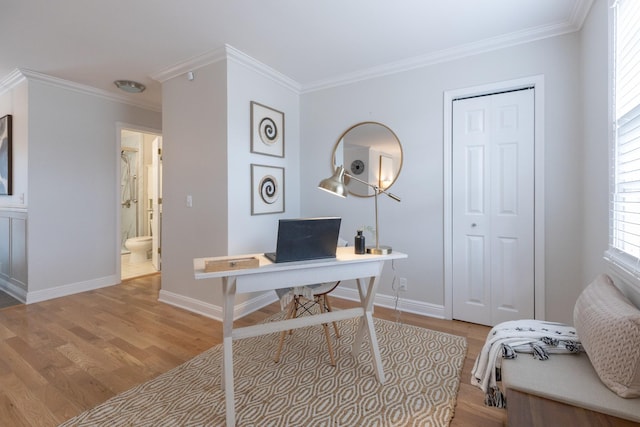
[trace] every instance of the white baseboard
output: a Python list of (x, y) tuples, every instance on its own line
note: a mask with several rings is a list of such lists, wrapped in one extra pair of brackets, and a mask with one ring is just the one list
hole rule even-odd
[[(221, 306), (202, 302), (202, 301), (170, 292), (161, 290), (158, 301), (166, 303), (222, 322), (223, 315)], [(407, 299), (399, 298), (397, 308), (401, 311), (435, 318), (444, 319), (444, 307), (440, 305), (435, 305)], [(261, 294), (254, 298), (245, 302), (236, 305), (234, 309), (234, 320), (240, 318), (274, 302), (278, 300), (274, 292), (269, 291)], [(344, 287), (338, 287), (330, 294), (334, 297), (354, 301), (359, 301), (359, 296), (357, 290)], [(373, 304), (392, 309), (396, 309), (396, 298), (392, 296), (377, 294)]]
[(82, 282), (73, 283), (39, 291), (27, 291), (25, 299), (26, 304), (34, 303), (56, 298), (67, 296), (74, 294), (88, 291), (115, 285), (120, 283), (120, 278), (114, 275), (104, 277)]
[[(199, 300), (163, 290), (159, 292), (159, 301), (171, 305), (220, 321), (223, 321), (223, 311), (221, 306), (216, 305), (203, 302)], [(234, 307), (234, 320), (242, 317), (274, 302), (278, 299), (274, 292), (269, 291), (261, 294), (254, 298), (245, 302), (238, 304)]]
[[(444, 312), (444, 306), (438, 305), (402, 298), (398, 298), (397, 308), (401, 311), (441, 319), (445, 319)], [(359, 301), (359, 295), (357, 290), (351, 288), (339, 286), (330, 294), (335, 297), (355, 301)], [(374, 300), (374, 306), (379, 306), (392, 309), (396, 309), (396, 297), (391, 295), (377, 294)]]
[(27, 291), (4, 279), (0, 277), (0, 290), (1, 290), (12, 297), (23, 303), (25, 303), (27, 299)]
[[(29, 304), (119, 284), (120, 280), (117, 276), (113, 275), (88, 281), (75, 283), (44, 290), (28, 292), (0, 278), (0, 289), (22, 302)], [(223, 319), (222, 307), (178, 294), (160, 289), (158, 301), (171, 305), (220, 321)], [(444, 306), (431, 304), (413, 300), (398, 298), (397, 307), (400, 311), (437, 318), (444, 319)], [(234, 319), (240, 318), (272, 303), (278, 301), (275, 292), (268, 291), (242, 303), (236, 305), (234, 309)], [(330, 294), (334, 297), (354, 301), (359, 301), (359, 296), (356, 289), (345, 287), (338, 287)], [(374, 301), (375, 305), (392, 309), (396, 309), (396, 297), (387, 295), (377, 294)]]

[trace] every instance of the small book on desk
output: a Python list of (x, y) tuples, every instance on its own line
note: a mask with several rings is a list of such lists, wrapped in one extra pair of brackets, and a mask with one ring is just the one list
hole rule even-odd
[(213, 272), (235, 270), (244, 269), (255, 268), (259, 267), (259, 260), (254, 257), (244, 257), (242, 258), (229, 259), (219, 260), (213, 260), (205, 261), (204, 272)]

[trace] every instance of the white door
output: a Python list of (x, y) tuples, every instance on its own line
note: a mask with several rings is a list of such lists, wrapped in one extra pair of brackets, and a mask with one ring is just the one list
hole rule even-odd
[(160, 271), (161, 267), (160, 263), (161, 233), (162, 197), (162, 184), (161, 137), (155, 137), (152, 143), (152, 159), (151, 176), (149, 186), (152, 203), (151, 232), (154, 237), (152, 240), (152, 264), (156, 270)]
[(503, 321), (534, 317), (534, 89), (516, 91), (453, 101), (452, 192), (453, 318), (480, 324), (494, 325)]

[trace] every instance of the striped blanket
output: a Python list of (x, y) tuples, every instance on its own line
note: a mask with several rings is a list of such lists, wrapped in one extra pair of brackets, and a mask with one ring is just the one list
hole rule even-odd
[(482, 350), (476, 359), (472, 372), (471, 383), (482, 389), (485, 394), (485, 405), (503, 408), (507, 406), (504, 396), (497, 383), (500, 379), (500, 367), (502, 358), (517, 358), (517, 352), (530, 353), (537, 359), (542, 360), (548, 359), (550, 353), (577, 353), (583, 351), (574, 327), (563, 324), (529, 319), (504, 322), (494, 326), (488, 335)]

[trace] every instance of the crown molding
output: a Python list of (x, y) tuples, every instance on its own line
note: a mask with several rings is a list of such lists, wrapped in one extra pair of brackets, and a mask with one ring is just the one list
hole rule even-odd
[(149, 76), (153, 79), (163, 83), (168, 80), (182, 75), (190, 71), (194, 71), (201, 67), (225, 60), (232, 61), (262, 75), (275, 82), (299, 94), (301, 89), (300, 84), (265, 64), (260, 62), (227, 44), (222, 47), (191, 58), (163, 69)]
[(11, 72), (11, 73), (0, 80), (0, 95), (2, 95), (15, 87), (19, 84), (26, 80), (25, 76), (17, 69)]
[(581, 29), (592, 7), (594, 0), (579, 0), (574, 4), (574, 8), (569, 19), (568, 24), (573, 26), (576, 32)]
[(273, 81), (298, 94), (300, 94), (302, 87), (298, 82), (290, 78), (265, 64), (228, 45), (225, 45), (227, 53), (229, 59), (255, 72), (256, 72)]
[(161, 112), (161, 106), (154, 103), (132, 101), (130, 98), (86, 85), (51, 76), (28, 69), (16, 69), (0, 82), (0, 95), (25, 80), (38, 81), (50, 85), (84, 94), (101, 98), (111, 101), (125, 104), (157, 112)]
[(190, 58), (162, 69), (150, 75), (151, 78), (161, 83), (201, 67), (221, 61), (226, 59), (226, 51), (225, 46)]
[(541, 26), (479, 41), (431, 53), (346, 74), (330, 79), (321, 80), (303, 85), (301, 89), (301, 94), (322, 90), (366, 80), (451, 61), (484, 53), (575, 32), (580, 30), (590, 10), (594, 0), (578, 0), (575, 4), (570, 16), (567, 21), (561, 23)]
[[(232, 61), (257, 73), (298, 94), (308, 93), (411, 70), (505, 48), (562, 35), (580, 30), (595, 0), (577, 0), (569, 17), (566, 21), (557, 24), (538, 27), (435, 52), (342, 75), (305, 84), (301, 84), (267, 65), (226, 44), (219, 48), (193, 57), (160, 70), (149, 77), (161, 83), (203, 66), (226, 60)], [(136, 101), (127, 96), (115, 94), (104, 90), (50, 76), (27, 69), (17, 69), (0, 80), (0, 96), (27, 79), (35, 80), (74, 91), (158, 112), (161, 111), (161, 105), (142, 101)]]

